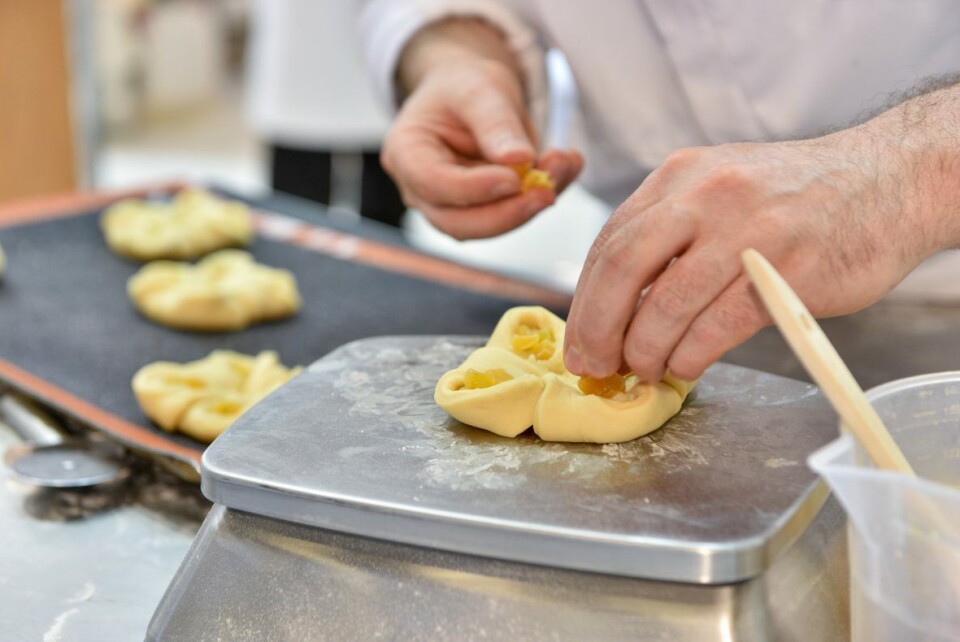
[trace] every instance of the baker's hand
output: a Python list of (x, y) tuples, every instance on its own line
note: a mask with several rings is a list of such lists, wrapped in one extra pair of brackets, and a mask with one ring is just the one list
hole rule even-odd
[[(537, 159), (533, 130), (528, 119), (520, 82), (498, 62), (478, 61), (464, 64), (439, 66), (426, 75), (405, 103), (386, 139), (381, 158), (382, 164), (396, 182), (407, 205), (419, 209), (436, 228), (458, 239), (486, 237), (503, 233), (517, 227), (554, 202), (556, 195), (574, 179), (583, 165), (579, 153), (549, 150)], [(522, 194), (520, 178), (508, 165), (535, 162), (536, 166), (549, 172), (557, 184), (557, 190), (534, 189)]]
[(795, 142), (723, 145), (714, 147), (683, 149), (671, 155), (614, 214), (592, 247), (578, 285), (566, 331), (565, 356), (567, 368), (578, 374), (609, 376), (625, 362), (644, 381), (659, 381), (666, 369), (688, 381), (701, 375), (707, 366), (771, 322), (742, 267), (740, 253), (752, 246), (772, 262), (817, 317), (855, 312), (882, 297), (923, 259), (937, 250), (944, 236), (915, 206), (923, 200), (911, 185), (911, 158), (896, 156), (896, 144), (884, 145), (860, 130), (849, 130), (817, 139)]
[[(400, 84), (411, 92), (386, 138), (380, 162), (397, 183), (406, 204), (420, 209), (436, 228), (460, 240), (498, 235), (522, 224), (550, 204), (581, 170), (583, 161), (576, 151), (549, 150), (537, 157), (535, 136), (527, 110), (519, 69), (498, 31), (477, 20), (454, 20), (427, 28), (406, 49), (400, 64)], [(557, 190), (534, 189), (521, 194), (521, 181), (509, 165), (529, 163), (552, 174)]]

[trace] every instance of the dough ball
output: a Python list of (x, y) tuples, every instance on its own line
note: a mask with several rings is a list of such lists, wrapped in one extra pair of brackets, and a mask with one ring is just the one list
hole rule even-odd
[(268, 394), (300, 372), (301, 368), (286, 369), (279, 361), (276, 352), (265, 351), (254, 357), (220, 349), (203, 359), (183, 364), (171, 362), (156, 362), (143, 367), (135, 375), (132, 381), (133, 391), (143, 412), (160, 427), (169, 432), (181, 432), (201, 441), (211, 442), (240, 416)]
[(220, 250), (194, 265), (168, 261), (151, 262), (139, 270), (128, 282), (128, 295), (139, 310), (150, 319), (160, 324), (180, 329), (206, 331), (228, 331), (241, 329), (255, 323), (288, 317), (300, 309), (301, 301), (294, 276), (289, 271), (257, 264), (248, 252), (238, 250)]
[(247, 206), (241, 202), (223, 200), (203, 190), (191, 189), (180, 192), (168, 203), (156, 203), (138, 199), (131, 199), (119, 202), (109, 207), (101, 218), (101, 226), (108, 246), (118, 254), (141, 261), (161, 259), (192, 260), (222, 248), (249, 245), (253, 232), (251, 215)]
[(508, 437), (515, 437), (531, 426), (542, 440), (552, 441), (608, 443), (628, 441), (656, 430), (680, 410), (684, 399), (697, 383), (679, 380), (667, 374), (663, 381), (652, 385), (639, 382), (632, 374), (618, 374), (603, 380), (583, 380), (565, 370), (561, 352), (566, 323), (545, 309), (538, 307), (518, 307), (507, 311), (498, 323), (487, 344), (470, 354), (461, 366), (444, 374), (438, 382), (435, 392), (435, 401), (452, 416), (464, 423)]

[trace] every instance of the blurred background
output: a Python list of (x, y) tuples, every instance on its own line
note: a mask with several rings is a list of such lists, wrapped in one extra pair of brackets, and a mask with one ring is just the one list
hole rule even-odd
[[(253, 197), (279, 191), (327, 205), (330, 215), (344, 221), (373, 220), (400, 226), (413, 246), (463, 262), (505, 271), (571, 291), (583, 259), (610, 209), (575, 187), (547, 212), (519, 230), (497, 239), (459, 243), (433, 230), (416, 212), (405, 212), (393, 185), (378, 166), (377, 154), (391, 114), (375, 100), (364, 67), (357, 34), (358, 0), (3, 0), (0, 11), (0, 202), (79, 189), (121, 189), (180, 179)], [(544, 137), (547, 144), (564, 146), (567, 125), (576, 107), (576, 88), (560, 53), (549, 56), (553, 109)]]

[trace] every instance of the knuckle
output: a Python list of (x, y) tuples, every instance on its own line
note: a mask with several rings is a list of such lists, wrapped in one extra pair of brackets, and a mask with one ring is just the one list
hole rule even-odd
[(702, 154), (700, 148), (692, 147), (676, 149), (669, 154), (659, 168), (661, 175), (671, 176), (692, 166), (699, 160)]
[(750, 173), (747, 168), (743, 167), (736, 163), (725, 163), (714, 168), (707, 174), (700, 186), (701, 191), (709, 195), (720, 194), (725, 194), (733, 192), (740, 192), (751, 187), (753, 181)]
[(670, 358), (667, 364), (667, 368), (674, 376), (686, 381), (692, 381), (700, 377), (706, 368), (706, 364), (704, 364), (702, 359), (699, 359), (689, 354), (676, 354)]
[(652, 307), (654, 312), (662, 318), (672, 321), (679, 320), (687, 314), (689, 305), (688, 289), (682, 285), (666, 284), (655, 284), (649, 293), (645, 302)]
[(644, 373), (657, 368), (660, 364), (659, 359), (660, 350), (640, 337), (632, 337), (625, 343), (623, 354), (625, 360), (634, 372), (638, 373)]
[(632, 272), (634, 251), (633, 244), (614, 236), (599, 249), (595, 265), (595, 269), (607, 279), (619, 279)]

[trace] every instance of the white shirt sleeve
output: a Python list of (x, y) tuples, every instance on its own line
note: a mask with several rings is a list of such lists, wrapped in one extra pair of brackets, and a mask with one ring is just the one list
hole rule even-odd
[(545, 67), (545, 50), (538, 33), (522, 15), (520, 0), (366, 0), (361, 16), (361, 30), (364, 50), (377, 95), (388, 109), (395, 111), (399, 103), (394, 80), (398, 59), (407, 41), (421, 28), (440, 19), (455, 16), (482, 18), (501, 30), (517, 56), (524, 73), (527, 92), (535, 122), (542, 122), (547, 100), (547, 87)]

